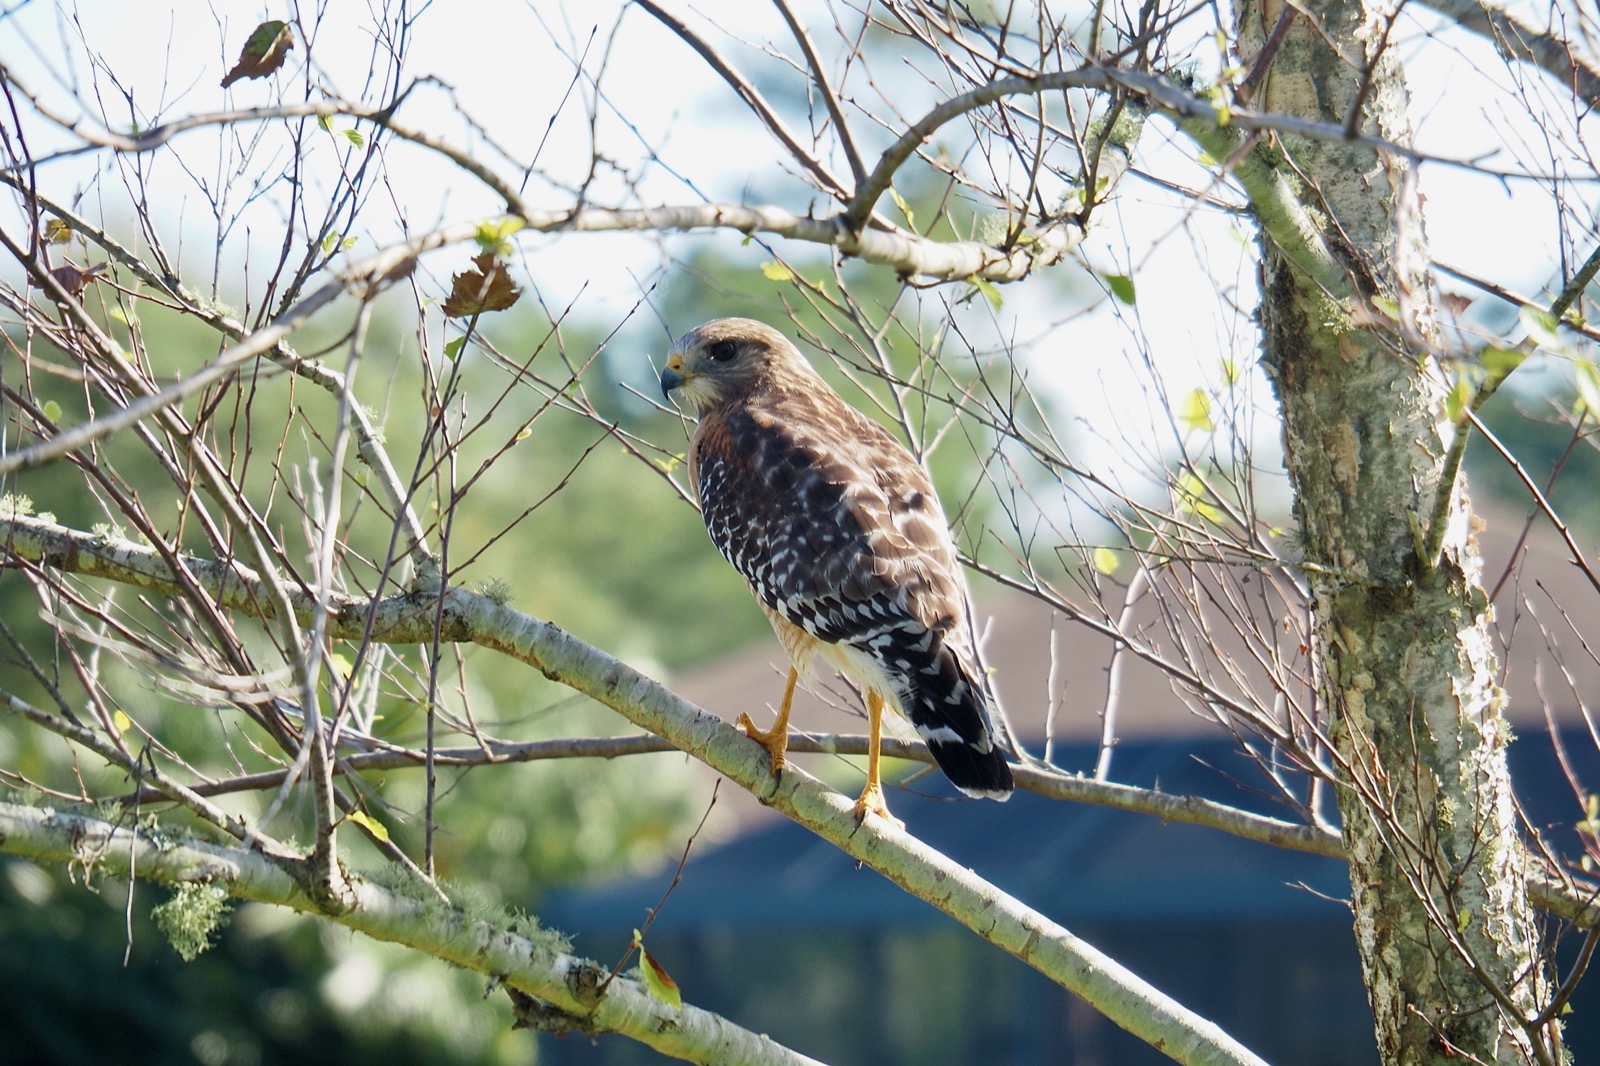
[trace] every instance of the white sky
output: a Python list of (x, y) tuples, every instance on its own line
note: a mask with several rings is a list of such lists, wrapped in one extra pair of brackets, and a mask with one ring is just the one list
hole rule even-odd
[[(749, 114), (702, 61), (642, 10), (617, 2), (438, 1), (417, 16), (405, 76), (435, 75), (444, 85), (420, 87), (398, 116), (407, 126), (436, 132), (509, 175), (515, 170), (462, 122), (457, 105), (518, 160), (534, 158), (558, 183), (579, 181), (590, 162), (589, 84), (574, 84), (573, 56), (589, 50), (588, 71), (610, 47), (596, 132), (600, 149), (639, 177), (638, 203), (778, 198), (789, 207), (804, 207), (803, 190)], [(1183, 200), (1132, 178), (1082, 254), (1097, 269), (1133, 274), (1141, 299), (1131, 311), (1106, 300), (1084, 315), (1060, 305), (1062, 288), (1047, 278), (1008, 288), (995, 330), (1027, 342), (1034, 372), (1056, 383), (1090, 431), (1083, 444), (1088, 462), (1118, 463), (1117, 439), (1129, 432), (1161, 438), (1164, 415), (1146, 409), (1150, 371), (1139, 352), (1149, 351), (1173, 396), (1218, 380), (1224, 357), (1250, 366), (1256, 343), (1250, 324), (1216, 302), (1219, 288), (1250, 308), (1254, 281), (1248, 239), (1234, 221), (1212, 213), (1191, 216)], [(253, 25), (264, 17), (291, 17), (288, 5), (10, 0), (0, 27), (0, 55), (33, 91), (68, 109), (61, 77), (128, 123), (117, 86), (129, 87), (145, 121), (277, 100), (274, 82), (246, 80), (225, 94), (216, 83)], [(1518, 102), (1491, 91), (1512, 79), (1490, 47), (1466, 34), (1410, 22), (1397, 42), (1408, 65), (1419, 148), (1465, 160), (1500, 147), (1495, 164), (1545, 168), (1549, 139), (1578, 141), (1559, 118), (1533, 122)], [(1504, 183), (1431, 163), (1421, 172), (1434, 255), (1443, 262), (1536, 296), (1558, 262), (1556, 211), (1550, 189), (1531, 182)], [(632, 237), (582, 235), (526, 241), (528, 267), (549, 306), (579, 299), (579, 313), (615, 323), (639, 297), (639, 280), (661, 262), (657, 244)], [(384, 185), (364, 218), (373, 240), (391, 239), (402, 216), (413, 230), (492, 213), (499, 205), (486, 189), (422, 151), (394, 144)], [(187, 269), (209, 278), (216, 227), (199, 187), (230, 184), (214, 161), (234, 136), (197, 130), (180, 144), (200, 172), (191, 176), (160, 160), (148, 193)], [(773, 6), (737, 0), (712, 0), (673, 7), (763, 88), (799, 76), (762, 48), (795, 54), (793, 41)], [(318, 72), (347, 96), (361, 97), (372, 49), (366, 4), (334, 3), (311, 46)], [(1201, 172), (1184, 166), (1161, 124), (1154, 122), (1141, 145), (1139, 165), (1201, 185)], [(132, 163), (102, 153), (47, 167), (47, 187), (91, 189), (94, 170), (128, 169)], [(271, 252), (282, 213), (266, 201), (251, 207), (253, 262)], [(920, 114), (927, 98), (914, 79), (880, 60), (873, 74), (903, 80), (888, 87), (906, 114)], [(821, 3), (798, 4), (824, 56), (840, 55), (839, 39)], [(665, 339), (647, 312), (624, 335), (657, 351)], [(537, 207), (569, 207), (566, 195), (535, 177), (527, 197)], [(740, 238), (723, 231), (674, 240), (680, 253), (701, 240), (736, 255)], [(598, 204), (625, 202), (625, 190), (614, 174), (604, 173), (591, 192)], [(304, 74), (308, 48), (302, 39), (275, 81), (292, 87)], [(1524, 82), (1560, 116), (1561, 91), (1522, 71)], [(220, 262), (223, 278), (246, 265), (237, 229), (231, 255)], [(107, 213), (116, 218), (115, 175), (101, 177)], [(98, 74), (87, 69), (79, 33), (102, 64)], [(51, 145), (36, 125), (29, 145), (36, 154)], [(778, 243), (779, 253), (803, 258), (815, 251)], [(649, 146), (659, 150), (662, 165), (641, 167)], [(805, 115), (785, 113), (793, 128), (804, 131)], [(238, 205), (247, 191), (236, 181), (228, 193)], [(862, 122), (870, 146), (883, 139)], [(1520, 161), (1503, 150), (1525, 144)], [(0, 222), (15, 225), (9, 202)], [(1593, 204), (1593, 185), (1576, 190)]]

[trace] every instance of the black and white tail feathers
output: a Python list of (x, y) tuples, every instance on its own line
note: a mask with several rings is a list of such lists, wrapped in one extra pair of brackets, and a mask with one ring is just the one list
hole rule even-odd
[(1014, 745), (994, 704), (974, 657), (925, 632), (917, 634), (897, 626), (876, 634), (866, 647), (896, 684), (894, 695), (946, 776), (966, 795), (1004, 801), (1013, 791), (1013, 778), (1006, 757)]

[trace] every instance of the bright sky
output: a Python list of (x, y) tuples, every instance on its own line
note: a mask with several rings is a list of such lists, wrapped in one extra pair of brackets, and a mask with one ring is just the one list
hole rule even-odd
[[(556, 186), (580, 181), (589, 165), (591, 136), (621, 171), (638, 178), (635, 203), (778, 199), (790, 207), (805, 207), (802, 190), (747, 110), (693, 52), (641, 9), (617, 2), (484, 0), (418, 5), (404, 79), (433, 75), (442, 84), (421, 86), (400, 112), (400, 122), (438, 134), (509, 176), (517, 171), (459, 117), (465, 111), (516, 161), (538, 160), (526, 194), (535, 207), (564, 208), (571, 199)], [(1034, 372), (1056, 382), (1086, 426), (1085, 459), (1115, 464), (1119, 436), (1169, 433), (1159, 412), (1150, 410), (1148, 351), (1172, 395), (1219, 381), (1224, 358), (1249, 367), (1257, 343), (1249, 322), (1217, 303), (1218, 288), (1248, 308), (1254, 304), (1254, 270), (1248, 236), (1235, 221), (1215, 213), (1192, 214), (1184, 199), (1132, 178), (1082, 255), (1099, 271), (1132, 274), (1141, 298), (1133, 310), (1104, 299), (1086, 315), (1061, 306), (1061, 287), (1047, 281), (1010, 287), (993, 330), (1028, 343)], [(12, 0), (0, 30), (0, 54), (33, 91), (65, 108), (64, 77), (126, 127), (132, 121), (117, 86), (130, 88), (142, 122), (277, 100), (274, 83), (246, 80), (225, 93), (216, 83), (257, 20), (291, 15), (285, 4), (227, 5), (188, 0), (162, 5), (122, 0)], [(1397, 39), (1411, 79), (1419, 148), (1464, 160), (1508, 144), (1492, 162), (1546, 169), (1547, 139), (1578, 141), (1557, 119), (1534, 123), (1516, 100), (1493, 94), (1512, 78), (1487, 43), (1429, 22), (1426, 12)], [(1440, 261), (1536, 296), (1558, 262), (1556, 211), (1548, 186), (1498, 181), (1430, 163), (1421, 172), (1434, 254)], [(639, 238), (585, 235), (527, 241), (529, 271), (552, 307), (580, 297), (579, 311), (615, 323), (639, 297), (639, 279), (660, 265), (659, 246)], [(159, 160), (147, 191), (176, 251), (180, 217), (185, 267), (208, 277), (215, 226), (201, 188), (226, 189), (232, 205), (241, 205), (249, 190), (215, 161), (240, 154), (234, 137), (197, 130), (180, 143), (196, 173)], [(499, 204), (487, 190), (422, 150), (392, 145), (386, 182), (364, 218), (370, 239), (390, 239), (401, 217), (413, 230), (493, 213)], [(671, 5), (774, 99), (799, 76), (770, 52), (795, 55), (794, 42), (773, 6), (736, 0)], [(317, 73), (350, 98), (376, 99), (379, 90), (365, 86), (373, 49), (366, 4), (333, 4), (310, 47)], [(1201, 186), (1203, 172), (1182, 163), (1162, 124), (1151, 123), (1138, 165)], [(93, 171), (132, 167), (103, 153), (49, 166), (49, 187), (90, 189)], [(906, 115), (920, 114), (929, 98), (915, 79), (889, 59), (872, 71)], [(270, 251), (282, 212), (265, 200), (247, 211), (257, 259)], [(840, 40), (822, 3), (797, 4), (824, 56), (841, 55)], [(629, 201), (618, 172), (602, 169), (590, 195), (599, 204)], [(606, 56), (596, 125), (587, 120), (593, 85), (573, 77), (577, 58), (593, 74)], [(288, 87), (304, 76), (308, 49), (301, 39), (276, 81)], [(651, 315), (643, 314), (626, 335), (642, 346), (665, 343)], [(740, 239), (721, 233), (676, 239), (671, 247), (685, 253), (689, 241), (714, 241), (734, 255)], [(1522, 78), (1559, 116), (1561, 91), (1524, 72)], [(1201, 38), (1195, 61), (1216, 64), (1215, 49)], [(864, 120), (859, 127), (874, 147), (883, 137)], [(50, 145), (36, 129), (30, 146), (36, 154)], [(807, 117), (790, 111), (784, 117), (803, 132)], [(975, 320), (990, 316), (981, 299), (968, 313)], [(778, 244), (780, 253), (804, 258), (808, 250)], [(99, 73), (87, 69), (85, 54), (99, 56)], [(245, 264), (224, 259), (222, 277)], [(1593, 185), (1576, 190), (1593, 203)]]

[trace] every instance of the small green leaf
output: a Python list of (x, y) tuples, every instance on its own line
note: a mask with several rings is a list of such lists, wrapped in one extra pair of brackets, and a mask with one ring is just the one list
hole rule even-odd
[(1210, 431), (1215, 428), (1211, 415), (1211, 400), (1209, 394), (1201, 388), (1196, 388), (1187, 395), (1180, 406), (1178, 413), (1179, 420), (1187, 431)]
[(327, 657), (327, 662), (337, 677), (348, 682), (353, 672), (353, 665), (348, 656), (338, 652), (332, 652)]
[(121, 709), (116, 709), (112, 715), (112, 723), (119, 736), (128, 733), (133, 727), (133, 723), (130, 717)]
[(638, 948), (641, 958), (640, 971), (643, 977), (647, 990), (652, 997), (677, 1009), (681, 1009), (682, 1005), (681, 993), (677, 984), (654, 957), (643, 946), (640, 931), (634, 929), (634, 945)]
[(1231, 358), (1224, 358), (1221, 362), (1221, 366), (1224, 382), (1230, 389), (1239, 384), (1242, 378), (1243, 372), (1240, 362)]
[(41, 412), (46, 420), (52, 423), (59, 423), (62, 414), (62, 410), (59, 403), (53, 399), (45, 402), (42, 406)]
[(1480, 354), (1480, 363), (1491, 375), (1502, 376), (1507, 375), (1519, 367), (1526, 359), (1526, 352), (1491, 345), (1485, 347)]
[(1109, 576), (1115, 574), (1120, 561), (1120, 554), (1112, 548), (1100, 546), (1094, 549), (1092, 553), (1092, 563), (1095, 569), (1103, 575)]
[(1393, 299), (1378, 295), (1373, 295), (1370, 301), (1372, 305), (1378, 312), (1391, 321), (1398, 321), (1400, 316), (1398, 303)]
[(340, 244), (340, 250), (347, 251), (356, 246), (358, 242), (358, 237), (351, 236), (344, 239)]
[(332, 115), (317, 115), (317, 121), (319, 128), (325, 132), (332, 132)]
[(1211, 501), (1208, 488), (1199, 476), (1191, 471), (1183, 473), (1173, 486), (1179, 511), (1216, 523), (1222, 520), (1222, 511)]
[(974, 274), (969, 280), (979, 292), (985, 296), (995, 311), (999, 311), (1003, 303), (1003, 298), (1000, 289), (991, 281)]
[(776, 282), (786, 282), (792, 280), (795, 276), (792, 270), (785, 265), (774, 260), (766, 262), (761, 265), (761, 271), (767, 279)]
[(1465, 374), (1457, 374), (1450, 390), (1445, 399), (1447, 418), (1452, 422), (1460, 422), (1463, 418), (1464, 412), (1469, 409), (1474, 398), (1475, 390)]
[(1471, 919), (1471, 914), (1470, 910), (1464, 908), (1458, 913), (1457, 924), (1457, 932), (1464, 932), (1470, 923)]
[(447, 342), (444, 348), (444, 353), (447, 359), (453, 362), (458, 358), (463, 347), (467, 339), (464, 335)]
[(525, 227), (525, 223), (521, 218), (507, 217), (495, 221), (482, 223), (476, 229), (475, 238), (482, 251), (501, 257), (508, 256), (515, 250), (507, 239)]
[(349, 811), (348, 820), (364, 829), (380, 842), (388, 842), (390, 838), (387, 829), (382, 824), (360, 809)]
[(1591, 416), (1600, 416), (1600, 368), (1593, 363), (1579, 362), (1575, 364), (1575, 379), (1578, 395), (1576, 411)]
[(1519, 312), (1519, 318), (1532, 339), (1540, 346), (1553, 347), (1560, 345), (1560, 339), (1558, 335), (1559, 325), (1557, 318), (1548, 311), (1530, 306), (1523, 306)]
[(915, 231), (916, 225), (914, 214), (904, 198), (898, 191), (891, 186), (889, 192), (892, 199), (904, 217), (909, 227)]
[(1103, 274), (1102, 278), (1112, 295), (1120, 302), (1126, 305), (1133, 306), (1136, 300), (1136, 294), (1134, 282), (1129, 276), (1120, 274)]
[(352, 128), (342, 131), (344, 138), (352, 145), (357, 148), (361, 148), (365, 146), (366, 142), (364, 135), (357, 129)]
[(334, 251), (337, 241), (337, 234), (330, 232), (323, 239), (321, 243), (321, 248), (324, 255), (332, 255)]

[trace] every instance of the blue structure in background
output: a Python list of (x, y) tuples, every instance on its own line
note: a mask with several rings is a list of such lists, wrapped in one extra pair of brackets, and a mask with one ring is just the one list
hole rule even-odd
[[(1128, 1066), (1169, 1061), (1042, 976), (787, 821), (692, 855), (679, 885), (650, 927), (646, 942), (693, 1002), (835, 1066), (1073, 1063)], [(1094, 944), (1191, 1009), (1207, 1016), (1270, 1062), (1308, 1066), (1376, 1063), (1371, 1023), (1351, 930), (1348, 875), (1342, 861), (1278, 849), (1203, 827), (1164, 823), (1150, 816), (1017, 794), (1007, 805), (962, 800), (931, 775), (890, 799), (913, 833)], [(1196, 795), (1283, 818), (1287, 809), (1250, 785), (1263, 777), (1233, 739), (1125, 742), (1114, 755), (1119, 782)], [(539, 911), (543, 923), (573, 935), (577, 952), (604, 962), (617, 959), (671, 880), (671, 868), (654, 875), (551, 896)], [(1574, 824), (1583, 816), (1547, 736), (1535, 733), (1511, 745), (1511, 763), (1528, 818), (1553, 849), (1576, 855)], [(654, 1053), (620, 1037), (541, 1039), (541, 1061), (559, 1064), (629, 1064), (661, 1061)], [(1600, 975), (1581, 984), (1568, 1025), (1569, 1046), (1579, 1062), (1600, 1055)], [(1600, 759), (1588, 734), (1564, 737), (1581, 781), (1600, 780)], [(1059, 766), (1092, 766), (1092, 745), (1057, 747)], [(1569, 936), (1558, 953), (1565, 962), (1576, 952), (1578, 937)]]

